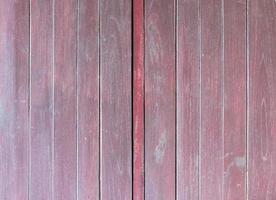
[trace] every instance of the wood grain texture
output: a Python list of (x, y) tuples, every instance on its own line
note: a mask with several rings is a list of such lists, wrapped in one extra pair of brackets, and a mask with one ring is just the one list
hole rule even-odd
[(223, 199), (223, 133), (222, 121), (223, 113), (223, 87), (222, 83), (223, 79), (222, 40), (222, 2), (219, 0), (203, 0), (201, 3), (201, 60), (201, 114), (200, 159), (200, 199), (208, 199), (219, 200)]
[(269, 0), (80, 0), (0, 0), (0, 199), (7, 200), (86, 200), (90, 199), (115, 200), (169, 200), (173, 199), (226, 200), (276, 200), (276, 89), (276, 1)]
[(134, 0), (133, 11), (134, 20), (133, 29), (133, 70), (134, 68), (133, 77), (133, 127), (134, 125), (133, 132), (134, 141), (133, 146), (133, 154), (134, 158), (133, 169), (133, 200), (144, 200), (144, 0)]
[(112, 199), (116, 200), (118, 199), (127, 200), (131, 199), (132, 195), (132, 141), (131, 143), (132, 133), (131, 88), (132, 87), (131, 78), (131, 5), (131, 1), (127, 0), (102, 0), (100, 7), (100, 52), (101, 96), (101, 166), (101, 200)]
[(30, 199), (36, 200), (37, 199), (44, 199), (46, 200), (51, 199), (52, 191), (52, 146), (53, 124), (53, 60), (53, 13), (53, 1), (31, 1), (31, 31), (30, 29), (31, 37), (31, 63), (30, 70), (31, 68), (30, 87), (30, 114), (31, 118), (30, 141), (30, 174), (29, 193)]
[(276, 1), (256, 0), (248, 1), (248, 51), (249, 55), (248, 59), (249, 92), (249, 103), (248, 107), (249, 111), (248, 143), (249, 147), (248, 170), (248, 199), (252, 200), (259, 199), (264, 199), (271, 200), (276, 198), (276, 167), (276, 122), (276, 92), (275, 88), (276, 78), (276, 37)]
[(20, 199), (23, 200), (28, 200), (28, 118), (28, 104), (29, 88), (28, 84), (29, 74), (29, 1), (25, 0), (1, 0), (0, 3), (0, 61), (0, 164), (0, 199), (7, 200), (5, 199), (14, 200)]
[(55, 69), (54, 74), (55, 78), (54, 95), (54, 110), (55, 114), (54, 125), (54, 190), (53, 198), (57, 200), (72, 200), (76, 199), (77, 177), (77, 162), (76, 117), (77, 111), (76, 107), (77, 103), (76, 88), (76, 48), (77, 9), (77, 1), (73, 0), (60, 0), (55, 2), (55, 7), (54, 46), (54, 59)]
[(175, 55), (175, 9), (173, 0), (150, 0), (145, 2), (145, 199), (155, 200), (175, 199), (175, 134), (175, 87)]
[(241, 200), (246, 199), (246, 121), (246, 1), (238, 1), (240, 0), (229, 1), (225, 0), (224, 3), (224, 182), (223, 189), (224, 200)]
[(199, 130), (200, 114), (199, 110), (200, 100), (200, 76), (199, 55), (200, 51), (199, 38), (199, 1), (189, 0), (190, 1), (182, 0), (178, 0), (177, 9), (177, 112), (177, 189), (177, 199), (181, 200), (198, 199), (199, 187), (198, 176)]
[(78, 23), (79, 21), (78, 46), (78, 114), (78, 188), (78, 192), (79, 200), (99, 199), (99, 123), (99, 47), (99, 39), (98, 35), (99, 31), (99, 11), (98, 13), (99, 4), (98, 0), (83, 0), (79, 2), (79, 16)]

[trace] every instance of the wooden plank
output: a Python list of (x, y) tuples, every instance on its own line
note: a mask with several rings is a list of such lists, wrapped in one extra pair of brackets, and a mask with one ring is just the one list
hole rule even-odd
[(236, 1), (224, 1), (224, 185), (223, 194), (225, 200), (240, 199), (246, 199), (246, 121), (246, 1), (234, 0)]
[(199, 110), (200, 100), (199, 101), (200, 95), (199, 91), (200, 71), (199, 61), (200, 56), (199, 24), (199, 1), (187, 0), (178, 0), (177, 9), (177, 199), (198, 199), (199, 188), (198, 177), (199, 130), (200, 114)]
[(145, 2), (145, 89), (145, 199), (157, 200), (168, 199), (175, 199), (175, 124), (175, 63), (175, 28), (174, 23), (175, 13), (174, 0), (162, 0), (158, 1), (150, 0)]
[(218, 200), (223, 199), (223, 174), (224, 170), (223, 165), (223, 123), (222, 125), (223, 117), (223, 92), (222, 88), (223, 76), (222, 40), (222, 1), (218, 0), (203, 0), (200, 5), (201, 13), (201, 82), (201, 109), (200, 158), (200, 195), (199, 199), (209, 199)]
[(28, 104), (29, 88), (28, 84), (29, 76), (29, 1), (25, 0), (18, 1), (12, 0), (2, 0), (0, 3), (0, 52), (1, 50), (0, 59), (0, 164), (0, 199), (4, 199), (15, 200), (19, 199), (24, 200), (28, 200), (28, 114)]
[(131, 91), (131, 7), (131, 1), (127, 0), (102, 0), (100, 7), (100, 53), (101, 97), (101, 155), (101, 199), (131, 199), (132, 193), (132, 132)]
[(248, 199), (275, 199), (276, 193), (275, 189), (276, 187), (276, 147), (276, 122), (276, 92), (275, 88), (276, 78), (276, 37), (276, 1), (256, 0), (248, 1), (248, 59), (249, 63), (248, 67), (249, 85), (248, 84), (249, 96), (248, 108), (249, 110), (248, 143), (249, 147), (248, 170), (248, 195)]
[(84, 0), (79, 2), (79, 10), (78, 56), (78, 132), (78, 192), (79, 200), (99, 199), (99, 47), (98, 49), (99, 41), (98, 35), (99, 31), (99, 23), (98, 0)]
[(60, 0), (55, 2), (55, 23), (54, 50), (55, 67), (54, 76), (55, 80), (54, 93), (54, 105), (55, 113), (54, 126), (55, 126), (54, 139), (54, 199), (61, 200), (70, 200), (76, 199), (77, 177), (77, 156), (76, 123), (76, 107), (77, 103), (76, 92), (76, 50), (77, 6), (77, 1), (73, 0)]
[(133, 81), (133, 122), (134, 130), (133, 128), (134, 142), (133, 153), (134, 157), (133, 170), (133, 196), (134, 200), (144, 200), (144, 138), (144, 0), (134, 0), (133, 11), (134, 20), (133, 31), (133, 45), (134, 50), (133, 55), (133, 66), (134, 70)]
[(30, 114), (31, 118), (30, 141), (30, 174), (29, 193), (30, 199), (51, 199), (52, 191), (52, 151), (53, 117), (53, 61), (52, 63), (53, 55), (53, 33), (52, 35), (53, 27), (53, 1), (31, 1), (31, 68), (30, 91), (31, 97), (30, 101), (31, 105)]

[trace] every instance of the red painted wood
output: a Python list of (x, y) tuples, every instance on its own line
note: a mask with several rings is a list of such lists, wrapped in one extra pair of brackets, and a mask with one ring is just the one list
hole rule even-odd
[(99, 23), (98, 0), (85, 0), (83, 1), (79, 1), (79, 13), (78, 56), (78, 132), (78, 192), (79, 200), (85, 200), (92, 199), (94, 200), (99, 199), (99, 125), (99, 47), (98, 49), (99, 41), (98, 35), (99, 27)]
[(101, 61), (100, 59), (101, 89), (101, 164), (101, 199), (131, 199), (132, 193), (132, 130), (131, 91), (131, 29), (131, 1), (126, 0), (120, 1), (116, 1), (102, 0), (100, 7), (100, 49)]
[(178, 0), (177, 9), (177, 79), (177, 155), (177, 199), (181, 200), (184, 199), (198, 199), (199, 188), (198, 175), (199, 132), (200, 116), (199, 108), (200, 100), (200, 89), (199, 85), (200, 79), (199, 52), (200, 54), (199, 25), (199, 1), (188, 0), (190, 1), (182, 0)]
[(175, 61), (175, 15), (174, 0), (161, 0), (159, 1), (146, 1), (145, 4), (145, 199), (157, 200), (168, 199), (175, 199), (175, 134), (176, 136), (175, 127)]
[(134, 139), (133, 148), (134, 163), (133, 170), (133, 200), (144, 200), (144, 0), (133, 0), (134, 6), (133, 14), (134, 18), (133, 33), (133, 49), (134, 47), (133, 56), (134, 61), (133, 64), (134, 73), (133, 82), (133, 127), (134, 125), (133, 132)]
[(225, 200), (242, 199), (240, 200), (246, 199), (246, 1), (224, 1), (224, 185), (223, 194)]
[(201, 109), (200, 142), (200, 195), (199, 199), (206, 199), (219, 200), (223, 199), (223, 179), (224, 175), (223, 160), (223, 126), (222, 122), (223, 112), (223, 77), (222, 42), (222, 1), (218, 0), (206, 0), (201, 2), (200, 8), (201, 22), (201, 62)]
[(165, 0), (153, 1), (134, 0), (132, 6), (130, 1), (66, 0), (52, 1), (1, 0), (0, 5), (0, 165), (0, 199), (16, 200), (39, 199), (73, 200), (78, 199), (154, 199), (200, 199), (204, 200), (261, 199), (274, 199), (276, 184), (276, 160), (275, 113), (276, 51), (276, 5), (275, 1), (261, 0), (244, 1), (198, 0)]
[(276, 1), (256, 0), (248, 1), (248, 58), (249, 98), (248, 107), (249, 111), (248, 142), (249, 147), (248, 168), (248, 189), (249, 195), (248, 199), (275, 199), (276, 195), (275, 187), (276, 189), (276, 147), (276, 125), (275, 121), (276, 117), (276, 92), (275, 88), (276, 78), (276, 56), (275, 58), (276, 50)]
[(28, 198), (28, 112), (28, 104), (29, 86), (28, 87), (29, 72), (29, 1), (25, 0), (20, 1), (2, 0), (0, 3), (0, 52), (0, 137), (0, 199), (18, 200), (16, 199), (27, 200)]
[(54, 109), (55, 115), (54, 124), (55, 128), (54, 137), (54, 193), (53, 197), (57, 200), (72, 200), (76, 199), (77, 177), (77, 147), (76, 133), (77, 111), (76, 106), (77, 104), (76, 91), (76, 47), (77, 10), (77, 1), (73, 0), (60, 0), (55, 2), (55, 19), (54, 34), (55, 32), (54, 41), (54, 61), (55, 67), (54, 76), (55, 80), (54, 93)]
[(53, 1), (31, 1), (31, 56), (30, 99), (30, 112), (31, 120), (30, 127), (31, 125), (30, 134), (30, 172), (29, 193), (30, 199), (51, 199), (52, 191), (52, 155), (53, 115), (53, 37), (53, 11)]

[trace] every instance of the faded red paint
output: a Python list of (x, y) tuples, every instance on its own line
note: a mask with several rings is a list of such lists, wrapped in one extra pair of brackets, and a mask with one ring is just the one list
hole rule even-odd
[(144, 0), (134, 0), (134, 8), (133, 12), (134, 16), (134, 28), (133, 33), (134, 47), (134, 61), (133, 65), (134, 69), (133, 92), (133, 128), (134, 142), (133, 153), (134, 157), (133, 176), (133, 200), (144, 200), (144, 24), (143, 26), (144, 18)]

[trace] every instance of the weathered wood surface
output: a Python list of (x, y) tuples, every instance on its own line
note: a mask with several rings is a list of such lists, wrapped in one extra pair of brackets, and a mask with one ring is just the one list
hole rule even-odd
[(223, 106), (224, 112), (223, 122), (224, 152), (224, 164), (223, 199), (226, 200), (240, 199), (241, 200), (246, 199), (246, 1), (242, 1), (236, 0), (230, 1), (224, 0), (224, 12), (223, 16), (224, 22), (224, 41), (223, 45), (224, 51), (223, 60), (224, 64), (223, 81), (223, 90), (224, 102)]
[(30, 153), (29, 192), (29, 198), (33, 200), (40, 199), (51, 199), (52, 195), (52, 183), (53, 173), (52, 169), (53, 159), (53, 93), (53, 16), (53, 1), (42, 1), (40, 2), (32, 0), (30, 6), (31, 10), (30, 23), (31, 21), (30, 33), (31, 37), (30, 54), (30, 111), (29, 109), (30, 115), (30, 144), (29, 149)]
[(188, 0), (190, 1), (182, 0), (178, 0), (177, 9), (177, 87), (177, 147), (177, 199), (181, 200), (184, 199), (198, 199), (199, 191), (199, 178), (198, 174), (199, 170), (198, 166), (199, 157), (200, 105), (200, 37), (199, 24), (200, 20), (199, 11), (199, 1)]
[(175, 123), (175, 97), (176, 83), (175, 56), (175, 8), (173, 0), (163, 0), (157, 1), (151, 0), (145, 2), (145, 198), (153, 200), (171, 199), (175, 199), (175, 129), (176, 131)]
[(50, 199), (56, 200), (109, 199), (143, 200), (182, 199), (222, 200), (243, 199), (275, 199), (276, 176), (275, 165), (276, 126), (275, 122), (276, 96), (275, 84), (276, 80), (276, 38), (276, 1), (260, 0), (245, 1), (207, 0), (136, 0), (132, 2), (127, 0), (49, 0), (45, 1), (25, 0), (1, 0), (0, 6), (0, 198), (5, 200)]
[(17, 199), (28, 200), (28, 129), (29, 128), (28, 121), (29, 117), (28, 112), (29, 90), (29, 5), (29, 1), (25, 0), (18, 1), (12, 0), (1, 0), (0, 3), (0, 85), (0, 199), (18, 200)]
[(77, 70), (78, 107), (78, 196), (79, 200), (86, 200), (91, 199), (95, 200), (99, 199), (99, 177), (99, 158), (100, 160), (99, 150), (100, 146), (99, 141), (99, 0), (84, 0), (79, 1), (78, 36), (78, 62)]
[(223, 199), (223, 179), (224, 175), (223, 156), (223, 109), (224, 105), (223, 101), (224, 97), (223, 88), (223, 61), (222, 54), (223, 56), (222, 19), (222, 1), (218, 0), (210, 1), (212, 0), (203, 0), (200, 5), (201, 27), (200, 33), (201, 37), (201, 59), (200, 57), (201, 65), (201, 75), (200, 84), (201, 89), (200, 96), (201, 100), (200, 110), (201, 108), (200, 125), (200, 150), (199, 155), (200, 159), (199, 163), (200, 167), (200, 184), (199, 199), (201, 200), (208, 199), (219, 200)]
[(248, 1), (248, 87), (249, 92), (248, 97), (248, 151), (248, 199), (275, 199), (276, 195), (275, 187), (276, 189), (276, 148), (276, 92), (275, 88), (276, 78), (276, 40), (275, 36), (276, 32), (276, 1), (256, 0)]
[(133, 3), (133, 51), (133, 157), (133, 200), (143, 200), (144, 198), (144, 150), (144, 113), (144, 0), (134, 0)]
[(77, 1), (73, 0), (61, 0), (55, 1), (54, 14), (55, 17), (54, 22), (54, 79), (55, 83), (54, 88), (54, 153), (53, 175), (54, 177), (53, 194), (53, 198), (56, 200), (75, 200), (77, 196), (76, 190), (77, 186), (77, 130), (77, 90), (76, 61), (77, 54), (76, 50), (77, 38), (76, 32), (77, 24)]
[(100, 3), (100, 60), (101, 94), (101, 150), (101, 199), (119, 199), (126, 200), (131, 199), (132, 193), (132, 115), (131, 96), (132, 84), (131, 79), (132, 75), (131, 58), (131, 12), (132, 6), (130, 0), (102, 0)]

